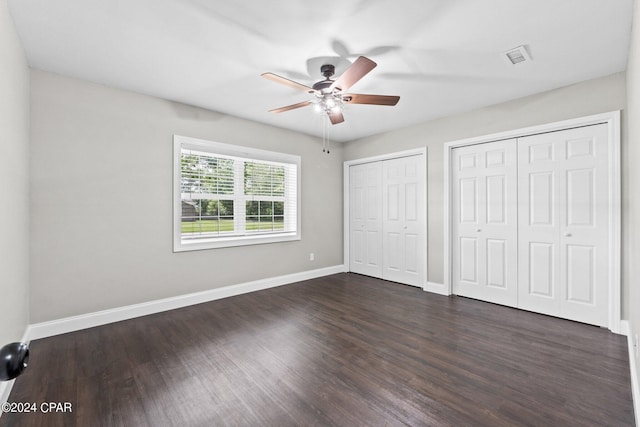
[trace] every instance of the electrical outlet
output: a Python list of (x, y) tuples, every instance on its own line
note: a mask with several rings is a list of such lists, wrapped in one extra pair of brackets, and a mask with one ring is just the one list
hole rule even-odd
[(309, 256), (309, 261), (313, 261), (315, 260), (315, 256), (314, 253), (310, 253)]

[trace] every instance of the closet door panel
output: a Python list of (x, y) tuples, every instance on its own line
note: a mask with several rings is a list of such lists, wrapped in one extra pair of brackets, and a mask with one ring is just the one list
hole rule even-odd
[(558, 236), (559, 231), (558, 216), (558, 178), (561, 173), (557, 170), (556, 161), (561, 155), (559, 149), (544, 135), (518, 139), (518, 225), (518, 307), (545, 314), (558, 316), (560, 310), (558, 284), (560, 277), (559, 260), (560, 254)]
[(459, 211), (459, 223), (467, 225), (479, 225), (478, 210), (479, 207), (478, 202), (478, 178), (471, 177), (469, 178), (460, 178), (458, 182), (459, 191), (459, 195), (456, 200), (459, 208), (454, 211)]
[(565, 180), (559, 192), (565, 209), (560, 216), (560, 236), (562, 275), (561, 298), (561, 317), (601, 326), (608, 325), (609, 289), (609, 252), (608, 248), (609, 220), (608, 139), (607, 126), (603, 124), (559, 132), (557, 142), (561, 147), (564, 164), (563, 168)]
[(350, 190), (350, 203), (349, 207), (350, 223), (350, 255), (350, 271), (375, 277), (382, 277), (382, 224), (381, 175), (382, 171), (380, 163), (368, 163), (359, 165), (354, 165), (349, 168)]
[(425, 157), (420, 155), (382, 161), (383, 191), (383, 245), (385, 253), (383, 257), (383, 271), (382, 275), (384, 279), (417, 286), (423, 286), (425, 281), (425, 242), (426, 230), (424, 206), (425, 194), (424, 178), (425, 170)]
[(506, 289), (507, 285), (506, 276), (506, 271), (508, 267), (506, 263), (507, 259), (507, 252), (506, 254), (507, 242), (503, 239), (487, 239), (486, 243), (487, 247), (486, 251), (487, 257), (487, 286)]
[(521, 308), (606, 327), (608, 320), (608, 239), (609, 217), (607, 125), (595, 125), (520, 138), (518, 142), (519, 200), (519, 304)]
[(410, 233), (407, 233), (405, 237), (405, 244), (404, 253), (406, 254), (405, 261), (405, 269), (407, 273), (412, 274), (417, 276), (419, 273), (419, 268), (421, 261), (419, 258), (421, 252), (418, 247), (420, 243), (419, 235)]
[(524, 190), (528, 192), (528, 206), (524, 207), (529, 211), (527, 223), (531, 226), (546, 227), (549, 229), (554, 227), (554, 211), (556, 203), (554, 199), (555, 175), (554, 171), (545, 170), (536, 172), (534, 166), (534, 172), (529, 172), (525, 179), (528, 181), (528, 189)]
[(480, 275), (478, 269), (479, 265), (478, 254), (478, 239), (471, 237), (459, 237), (459, 251), (458, 260), (459, 278), (458, 282), (467, 285), (479, 285), (479, 277)]
[(452, 197), (453, 215), (453, 289), (455, 294), (511, 306), (517, 306), (517, 279), (516, 237), (517, 227), (516, 140), (508, 140), (453, 149), (453, 193)]
[(487, 209), (486, 218), (488, 224), (506, 224), (506, 190), (505, 175), (498, 175), (496, 176), (490, 176), (486, 178), (487, 200)]
[(573, 245), (566, 245), (566, 256), (567, 260), (566, 273), (566, 299), (570, 302), (593, 305), (595, 301), (595, 279), (594, 275), (595, 259), (595, 246)]
[[(528, 274), (528, 287), (526, 290), (526, 295), (530, 295), (552, 301), (556, 298), (555, 294), (557, 271), (557, 260), (556, 245), (552, 243), (532, 241), (528, 243), (528, 263), (531, 267), (527, 268)], [(520, 308), (525, 308), (520, 303)]]
[(455, 294), (481, 299), (485, 285), (483, 268), (486, 264), (486, 258), (485, 239), (482, 238), (481, 229), (485, 224), (485, 199), (484, 163), (482, 146), (455, 148), (453, 155), (453, 210), (455, 217), (453, 224), (453, 290)]

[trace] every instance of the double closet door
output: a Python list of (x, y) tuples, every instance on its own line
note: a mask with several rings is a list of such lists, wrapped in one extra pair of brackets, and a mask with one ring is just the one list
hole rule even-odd
[(452, 269), (453, 289), (456, 294), (605, 327), (608, 321), (609, 259), (609, 189), (607, 125), (602, 124), (453, 149), (452, 230)]
[(423, 154), (349, 166), (349, 255), (350, 271), (378, 278), (416, 286), (424, 286), (426, 265), (425, 241), (426, 229), (425, 200), (425, 158)]

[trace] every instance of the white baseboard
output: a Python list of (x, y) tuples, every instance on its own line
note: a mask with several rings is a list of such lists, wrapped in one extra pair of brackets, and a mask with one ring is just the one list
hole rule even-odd
[(311, 279), (344, 272), (344, 265), (334, 266), (253, 281), (189, 294), (111, 309), (29, 325), (26, 336), (31, 340), (43, 338), (125, 320), (220, 299)]
[[(4, 382), (0, 382), (0, 406), (9, 401), (9, 397), (13, 386), (15, 382), (15, 378), (14, 380)], [(28, 334), (28, 327), (27, 327), (20, 342), (29, 343)], [(4, 411), (0, 410), (0, 418), (2, 415)]]
[(626, 320), (620, 320), (619, 325), (620, 326), (618, 334), (623, 335), (629, 337), (630, 335), (629, 326), (629, 322)]
[(451, 294), (444, 284), (440, 283), (432, 282), (428, 282), (423, 286), (423, 290), (425, 291), (434, 293), (447, 296)]
[(640, 426), (640, 381), (638, 377), (639, 372), (637, 370), (635, 359), (635, 350), (633, 344), (633, 332), (628, 321), (623, 319), (620, 323), (620, 329), (627, 337), (630, 371), (632, 394), (636, 424), (636, 426)]

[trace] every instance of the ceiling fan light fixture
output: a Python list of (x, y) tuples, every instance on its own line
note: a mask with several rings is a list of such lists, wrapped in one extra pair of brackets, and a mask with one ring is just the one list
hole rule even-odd
[(332, 114), (339, 113), (343, 111), (343, 102), (341, 94), (335, 91), (331, 91), (333, 92), (323, 94), (321, 93), (316, 93), (317, 100), (313, 102), (313, 108), (315, 112), (319, 113), (323, 113)]

